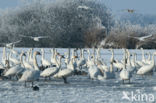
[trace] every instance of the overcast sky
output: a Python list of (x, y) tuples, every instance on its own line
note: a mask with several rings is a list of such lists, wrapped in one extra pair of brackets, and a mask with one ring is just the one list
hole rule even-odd
[[(106, 6), (110, 8), (111, 10), (112, 8), (112, 12), (116, 14), (121, 12), (124, 9), (133, 9), (137, 10), (135, 11), (139, 13), (150, 14), (156, 14), (156, 0), (101, 0), (105, 2)], [(2, 9), (9, 8), (13, 8), (19, 5), (20, 5), (20, 0), (0, 0), (0, 8)]]

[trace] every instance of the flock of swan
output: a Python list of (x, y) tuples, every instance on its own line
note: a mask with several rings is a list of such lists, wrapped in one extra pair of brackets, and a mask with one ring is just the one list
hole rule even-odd
[[(68, 83), (67, 78), (70, 76), (79, 75), (88, 76), (90, 79), (95, 80), (116, 79), (118, 74), (122, 82), (125, 83), (127, 80), (130, 84), (130, 80), (134, 74), (141, 75), (152, 75), (154, 70), (155, 64), (154, 56), (156, 55), (156, 52), (152, 53), (152, 58), (150, 53), (148, 54), (148, 58), (145, 58), (144, 50), (142, 48), (142, 60), (137, 60), (137, 54), (135, 53), (130, 53), (128, 49), (123, 49), (123, 56), (122, 60), (117, 60), (114, 55), (114, 51), (113, 49), (109, 49), (111, 56), (110, 61), (107, 65), (101, 55), (101, 50), (100, 48), (96, 49), (93, 50), (96, 52), (92, 53), (89, 49), (81, 49), (79, 54), (76, 52), (80, 49), (74, 49), (69, 50), (63, 54), (61, 54), (54, 48), (50, 50), (51, 54), (50, 60), (48, 60), (45, 56), (45, 50), (43, 49), (36, 51), (32, 48), (28, 50), (25, 52), (21, 50), (20, 52), (15, 50), (14, 48), (6, 50), (5, 46), (3, 49), (2, 60), (0, 64), (0, 79), (3, 80), (9, 79), (10, 80), (15, 80), (15, 79), (20, 82), (24, 82), (26, 87), (27, 86), (26, 82), (31, 82), (32, 84), (33, 89), (39, 89), (39, 87), (33, 85), (34, 81), (38, 81), (41, 79), (45, 78), (45, 79), (49, 78), (63, 79), (64, 83)], [(86, 55), (88, 56), (84, 56), (84, 53), (88, 54)]]

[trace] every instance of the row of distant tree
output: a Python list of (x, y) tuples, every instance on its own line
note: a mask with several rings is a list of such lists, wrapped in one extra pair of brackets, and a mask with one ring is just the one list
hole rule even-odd
[[(35, 1), (27, 3), (26, 4), (12, 10), (10, 9), (3, 11), (2, 15), (0, 15), (0, 42), (3, 43), (11, 42), (16, 41), (20, 39), (23, 41), (16, 45), (19, 46), (24, 46), (29, 47), (33, 46), (38, 47), (86, 47), (86, 46), (90, 47), (94, 45), (96, 45), (105, 37), (105, 33), (106, 29), (109, 29), (108, 26), (113, 24), (112, 20), (112, 16), (110, 12), (105, 5), (98, 0), (64, 0), (45, 2), (42, 0), (37, 1), (35, 0)], [(48, 36), (50, 37), (46, 39), (42, 39), (38, 42), (36, 42), (29, 38), (25, 38), (21, 37), (21, 35), (30, 36)], [(109, 19), (109, 23), (108, 25), (108, 21)]]

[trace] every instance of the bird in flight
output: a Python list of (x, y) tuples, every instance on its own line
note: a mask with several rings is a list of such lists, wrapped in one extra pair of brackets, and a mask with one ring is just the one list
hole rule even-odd
[(36, 37), (31, 36), (27, 36), (21, 35), (21, 37), (27, 37), (33, 39), (33, 40), (38, 42), (40, 39), (48, 38), (50, 36), (34, 36)]
[(127, 12), (131, 13), (134, 13), (135, 10), (133, 9), (127, 9), (126, 8)]
[(0, 43), (1, 44), (2, 44), (6, 47), (12, 49), (15, 45), (16, 44), (20, 42), (21, 42), (21, 40), (17, 40), (19, 41), (8, 43)]
[(150, 35), (139, 37), (127, 36), (130, 37), (140, 40), (138, 41), (145, 41), (145, 39), (147, 39), (153, 36), (152, 34)]
[(121, 11), (125, 11), (129, 13), (133, 13), (137, 10), (131, 9), (124, 9)]

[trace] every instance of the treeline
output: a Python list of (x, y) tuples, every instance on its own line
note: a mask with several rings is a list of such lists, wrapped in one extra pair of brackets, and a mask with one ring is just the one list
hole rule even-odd
[[(110, 48), (127, 48), (132, 49), (139, 48), (152, 49), (156, 49), (156, 24), (151, 24), (143, 26), (140, 24), (134, 24), (128, 21), (126, 22), (119, 21), (117, 22), (116, 22), (114, 26), (111, 30), (108, 36), (103, 40), (99, 46), (99, 47)], [(138, 38), (143, 37), (149, 35), (151, 35), (148, 38), (140, 40), (140, 39)]]
[[(111, 12), (108, 9), (104, 4), (104, 3), (99, 0), (55, 0), (47, 2), (43, 0), (35, 0), (30, 3), (26, 3), (26, 4), (21, 6), (14, 9), (11, 9), (3, 10), (0, 15), (0, 43), (4, 43), (13, 42), (21, 39), (22, 41), (18, 44), (15, 46), (30, 47), (84, 47), (90, 47), (98, 45), (105, 37), (106, 31), (110, 31), (110, 28), (113, 23)], [(20, 35), (29, 36), (47, 36), (50, 38), (44, 39), (43, 38), (40, 42), (36, 42), (29, 38), (24, 38)]]

